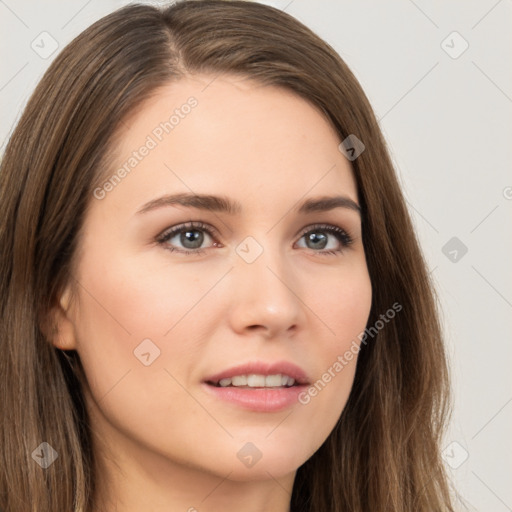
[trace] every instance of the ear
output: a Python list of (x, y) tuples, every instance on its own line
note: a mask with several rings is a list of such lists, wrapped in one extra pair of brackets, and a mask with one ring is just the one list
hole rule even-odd
[(57, 348), (64, 350), (73, 350), (77, 348), (74, 324), (72, 320), (71, 309), (71, 289), (68, 285), (55, 304), (51, 309), (48, 316), (42, 321), (42, 329), (47, 339)]

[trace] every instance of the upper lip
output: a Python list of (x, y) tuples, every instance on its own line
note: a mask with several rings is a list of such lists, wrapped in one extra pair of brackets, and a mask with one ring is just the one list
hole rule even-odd
[(269, 362), (257, 361), (237, 365), (205, 378), (204, 382), (218, 383), (221, 379), (228, 378), (239, 375), (244, 375), (255, 374), (268, 376), (277, 374), (286, 375), (293, 378), (298, 385), (309, 384), (309, 379), (305, 371), (295, 364), (287, 361)]

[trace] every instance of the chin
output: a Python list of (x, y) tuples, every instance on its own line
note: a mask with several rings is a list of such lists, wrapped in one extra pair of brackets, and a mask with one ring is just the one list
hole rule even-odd
[(266, 480), (270, 478), (281, 478), (293, 473), (314, 453), (315, 449), (307, 450), (304, 441), (296, 440), (290, 437), (286, 441), (278, 438), (273, 440), (265, 439), (269, 432), (265, 432), (261, 437), (253, 436), (252, 441), (245, 441), (237, 444), (237, 452), (232, 465), (230, 479), (239, 481), (260, 480)]
[(228, 479), (234, 481), (246, 482), (253, 481), (257, 481), (273, 479), (280, 479), (290, 475), (293, 475), (296, 471), (305, 461), (277, 460), (274, 455), (271, 460), (266, 460), (260, 459), (253, 467), (246, 467), (242, 464), (236, 464), (234, 468), (233, 467), (227, 470), (226, 474), (230, 472)]

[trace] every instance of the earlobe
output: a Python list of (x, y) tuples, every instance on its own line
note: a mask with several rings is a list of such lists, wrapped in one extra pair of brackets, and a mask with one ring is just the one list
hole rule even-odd
[(76, 339), (74, 325), (71, 314), (70, 305), (71, 292), (68, 285), (60, 297), (57, 304), (53, 306), (44, 324), (43, 332), (52, 345), (62, 350), (72, 350), (76, 349)]

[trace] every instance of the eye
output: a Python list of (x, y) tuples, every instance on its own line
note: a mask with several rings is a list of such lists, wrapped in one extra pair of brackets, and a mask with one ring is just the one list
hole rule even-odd
[[(188, 224), (180, 225), (166, 231), (157, 238), (157, 242), (172, 252), (180, 252), (187, 255), (194, 254), (201, 254), (205, 252), (201, 247), (205, 240), (205, 233), (207, 238), (213, 238), (214, 234), (214, 230), (201, 222), (189, 222)], [(176, 243), (182, 244), (182, 248), (175, 248)], [(171, 244), (170, 241), (176, 238), (177, 240)], [(218, 242), (214, 242), (213, 246), (218, 246)]]
[[(319, 224), (307, 228), (307, 231), (303, 232), (301, 239), (305, 237), (307, 248), (313, 249), (323, 255), (335, 255), (342, 252), (353, 243), (353, 239), (346, 230), (334, 225), (327, 225)], [(336, 239), (334, 242), (334, 247), (332, 246), (326, 250), (325, 248), (329, 245), (329, 235)], [(316, 249), (322, 249), (319, 251)]]
[[(167, 230), (157, 237), (156, 241), (166, 249), (172, 252), (178, 252), (188, 255), (199, 255), (206, 252), (202, 246), (208, 238), (214, 239), (216, 232), (213, 228), (201, 222), (191, 222), (185, 224), (179, 225)], [(319, 225), (310, 226), (302, 232), (300, 239), (306, 239), (306, 247), (322, 255), (335, 255), (342, 252), (353, 243), (353, 239), (348, 232), (338, 226), (326, 224), (317, 224)], [(211, 246), (218, 247), (221, 245), (215, 240)], [(334, 245), (329, 246), (329, 235), (333, 240)], [(182, 247), (175, 247), (180, 244)]]

